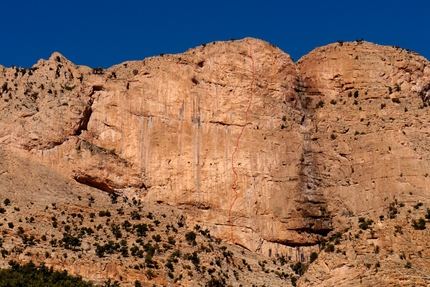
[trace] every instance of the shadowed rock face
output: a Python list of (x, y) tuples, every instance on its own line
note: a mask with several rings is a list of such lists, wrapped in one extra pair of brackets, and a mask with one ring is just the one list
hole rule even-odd
[(426, 198), (428, 179), (424, 176), (428, 170), (428, 138), (426, 98), (430, 76), (429, 62), (419, 55), (399, 48), (380, 46), (365, 42), (353, 42), (355, 43), (333, 44), (316, 49), (298, 61), (298, 70), (305, 89), (304, 97), (309, 106), (314, 108), (308, 123), (310, 134), (309, 152), (312, 159), (313, 174), (317, 175), (323, 196), (328, 202), (330, 214), (340, 220), (347, 219), (341, 214), (375, 214), (387, 206), (387, 198), (404, 197), (411, 192), (419, 199)]
[[(256, 39), (248, 39), (249, 45), (244, 41), (216, 42), (192, 49), (182, 54), (148, 58), (142, 61), (126, 62), (105, 70), (76, 66), (56, 52), (47, 60), (41, 60), (29, 70), (1, 68), (0, 84), (4, 83), (0, 103), (0, 140), (2, 148), (40, 162), (83, 184), (107, 191), (135, 196), (146, 202), (161, 202), (182, 207), (194, 222), (208, 227), (212, 234), (225, 240), (232, 240), (228, 214), (234, 198), (233, 183), (232, 154), (245, 121), (245, 111), (249, 103), (252, 85), (252, 100), (248, 122), (238, 144), (234, 164), (238, 175), (237, 190), (239, 195), (232, 208), (233, 235), (236, 243), (249, 249), (268, 255), (274, 250), (286, 250), (287, 246), (308, 246), (317, 244), (331, 229), (349, 226), (356, 215), (375, 213), (387, 205), (384, 199), (413, 193), (415, 198), (427, 200), (424, 192), (428, 183), (428, 148), (427, 111), (419, 108), (428, 98), (430, 79), (429, 62), (419, 55), (400, 49), (375, 45), (368, 42), (335, 44), (316, 49), (295, 64), (289, 56), (274, 46)], [(253, 81), (252, 59), (255, 64)]]

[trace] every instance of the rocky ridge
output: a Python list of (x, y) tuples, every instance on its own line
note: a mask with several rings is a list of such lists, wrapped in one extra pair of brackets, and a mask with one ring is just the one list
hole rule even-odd
[[(359, 231), (359, 217), (372, 218), (375, 222), (390, 209), (389, 203), (397, 199), (411, 206), (420, 202), (428, 208), (428, 129), (427, 104), (430, 87), (429, 61), (414, 53), (397, 47), (386, 47), (360, 41), (349, 43), (340, 42), (316, 49), (295, 63), (288, 55), (268, 43), (254, 39), (237, 41), (210, 43), (177, 55), (162, 55), (140, 61), (126, 62), (104, 70), (75, 65), (57, 53), (28, 69), (16, 68), (1, 68), (0, 141), (3, 150), (12, 157), (23, 158), (81, 184), (111, 193), (116, 193), (148, 203), (155, 202), (179, 207), (190, 222), (208, 228), (213, 236), (229, 242), (231, 234), (228, 210), (234, 196), (231, 186), (234, 176), (231, 166), (231, 157), (238, 136), (245, 121), (244, 111), (248, 105), (252, 78), (252, 59), (255, 63), (253, 96), (249, 120), (239, 144), (235, 161), (239, 175), (237, 200), (231, 209), (234, 240), (240, 246), (272, 258), (283, 256), (292, 261), (309, 262), (310, 253), (324, 249), (321, 245), (330, 234), (345, 230)], [(317, 266), (337, 259), (328, 251), (324, 262), (318, 258), (303, 278), (312, 286), (344, 282), (341, 274), (334, 275), (336, 268), (325, 267), (324, 275), (317, 275)], [(429, 272), (428, 253), (422, 249), (423, 262), (417, 272)], [(7, 172), (12, 162), (6, 160), (1, 178), (13, 181), (14, 175)], [(410, 226), (412, 217), (405, 216), (402, 224)], [(380, 220), (385, 229), (394, 226)], [(366, 270), (356, 273), (365, 278)], [(429, 238), (424, 230), (420, 238)], [(397, 280), (393, 274), (390, 280)]]

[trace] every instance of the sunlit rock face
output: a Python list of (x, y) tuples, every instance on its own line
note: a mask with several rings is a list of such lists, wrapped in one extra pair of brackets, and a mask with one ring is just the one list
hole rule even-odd
[(325, 198), (328, 202), (330, 214), (340, 221), (347, 220), (345, 214), (378, 214), (387, 204), (387, 199), (409, 196), (410, 191), (420, 199), (426, 198), (428, 178), (423, 176), (429, 171), (428, 161), (429, 131), (428, 127), (427, 98), (430, 80), (430, 66), (426, 59), (412, 52), (394, 47), (381, 46), (366, 42), (352, 42), (354, 43), (333, 44), (316, 49), (298, 61), (297, 66), (303, 84), (306, 88), (305, 94), (308, 105), (314, 110), (309, 122), (310, 135), (309, 150), (312, 155), (314, 174), (319, 174), (318, 179)]
[[(114, 192), (139, 198), (143, 201), (163, 203), (183, 207), (191, 221), (208, 228), (215, 236), (269, 256), (287, 254), (290, 258), (307, 260), (310, 251), (328, 232), (350, 226), (360, 214), (376, 215), (387, 206), (387, 198), (413, 196), (425, 202), (428, 182), (428, 145), (427, 109), (422, 107), (429, 97), (430, 73), (428, 61), (419, 55), (397, 48), (380, 46), (366, 42), (338, 43), (315, 49), (296, 63), (284, 52), (264, 41), (249, 38), (244, 40), (210, 43), (177, 55), (164, 55), (117, 65), (105, 70), (75, 65), (57, 53), (26, 70), (13, 68), (0, 70), (0, 84), (5, 83), (1, 91), (0, 140), (3, 149), (32, 159), (83, 184), (108, 192)], [(235, 201), (234, 171), (238, 173)]]

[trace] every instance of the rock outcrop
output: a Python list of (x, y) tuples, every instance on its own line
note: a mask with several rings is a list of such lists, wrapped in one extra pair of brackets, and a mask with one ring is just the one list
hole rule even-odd
[[(394, 47), (385, 47), (366, 42), (337, 43), (316, 49), (295, 63), (288, 55), (268, 43), (253, 38), (236, 41), (210, 43), (177, 55), (161, 55), (140, 61), (126, 62), (104, 70), (75, 65), (57, 53), (29, 69), (1, 68), (0, 141), (3, 150), (28, 158), (82, 184), (97, 188), (105, 192), (122, 194), (150, 202), (156, 202), (181, 207), (192, 222), (209, 228), (212, 234), (229, 242), (233, 233), (235, 243), (248, 249), (269, 256), (285, 255), (292, 260), (308, 261), (309, 252), (316, 250), (329, 232), (357, 227), (357, 217), (377, 218), (388, 210), (390, 200), (399, 199), (411, 205), (415, 202), (430, 203), (428, 198), (430, 146), (427, 109), (430, 92), (430, 66), (428, 61), (415, 53)], [(241, 139), (237, 140), (245, 123), (245, 111), (251, 99), (249, 117)], [(233, 167), (238, 172), (237, 201), (233, 189), (234, 177)], [(232, 153), (238, 145), (233, 163)]]
[[(4, 69), (7, 86), (3, 94), (3, 106), (12, 116), (5, 113), (1, 122), (4, 126), (2, 137), (4, 145), (26, 150), (45, 164), (54, 166), (78, 181), (105, 191), (132, 194), (145, 200), (187, 207), (196, 221), (212, 228), (212, 233), (226, 240), (230, 240), (230, 226), (227, 215), (234, 196), (233, 189), (232, 153), (245, 120), (245, 110), (249, 102), (252, 76), (250, 49), (252, 47), (255, 66), (252, 103), (247, 124), (237, 150), (235, 163), (239, 176), (237, 185), (238, 199), (232, 207), (232, 222), (237, 243), (252, 250), (259, 249), (264, 241), (292, 245), (312, 245), (331, 229), (323, 202), (314, 203), (316, 207), (300, 212), (302, 204), (308, 204), (308, 198), (302, 196), (303, 182), (303, 148), (302, 119), (305, 115), (301, 107), (299, 95), (295, 90), (297, 83), (297, 71), (294, 63), (288, 55), (268, 43), (250, 39), (250, 46), (244, 41), (207, 44), (179, 55), (166, 55), (118, 65), (106, 70), (75, 66), (55, 52), (48, 61), (41, 60), (25, 74), (25, 70)], [(18, 88), (11, 87), (17, 82)]]
[[(394, 47), (385, 47), (363, 42), (333, 44), (316, 49), (298, 61), (297, 66), (304, 88), (304, 101), (309, 110), (310, 115), (305, 123), (307, 130), (305, 159), (309, 162), (307, 169), (312, 178), (310, 186), (325, 198), (334, 229), (339, 232), (332, 236), (320, 256), (300, 281), (300, 286), (365, 286), (377, 283), (383, 286), (427, 286), (430, 281), (428, 230), (421, 230), (413, 223), (425, 218), (426, 209), (418, 206), (429, 207), (429, 133), (428, 100), (430, 76), (429, 62), (415, 53)], [(376, 221), (369, 229), (361, 222)]]
[(298, 61), (298, 68), (305, 90), (305, 98), (312, 111), (307, 124), (309, 132), (308, 151), (312, 160), (311, 168), (318, 179), (318, 185), (325, 198), (329, 198), (329, 212), (336, 218), (348, 215), (358, 215), (369, 214), (376, 215), (388, 206), (387, 199), (402, 198), (411, 202), (426, 200), (428, 196), (427, 187), (430, 182), (426, 175), (429, 171), (428, 156), (429, 137), (427, 109), (428, 86), (430, 81), (430, 70), (429, 61), (416, 54), (396, 47), (385, 47), (363, 42), (332, 44), (315, 50)]

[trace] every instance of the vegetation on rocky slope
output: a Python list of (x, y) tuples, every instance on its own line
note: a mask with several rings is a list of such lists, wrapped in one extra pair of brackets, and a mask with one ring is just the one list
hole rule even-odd
[[(316, 49), (295, 63), (285, 53), (262, 41), (253, 39), (248, 41), (216, 42), (180, 54), (123, 63), (106, 70), (75, 65), (56, 52), (30, 69), (0, 67), (0, 268), (9, 268), (9, 262), (42, 264), (108, 286), (289, 286), (374, 286), (428, 286), (430, 282), (429, 200), (430, 144), (428, 111), (430, 98), (430, 63), (421, 56), (401, 49), (380, 46), (363, 41), (341, 42)], [(243, 105), (248, 102), (252, 84), (252, 111), (237, 156), (239, 178), (237, 203), (231, 206), (232, 147), (243, 124)], [(232, 235), (233, 226), (235, 246), (229, 245)], [(252, 45), (252, 62), (248, 43)], [(230, 210), (233, 220), (227, 219)]]
[[(112, 194), (97, 193), (84, 195), (76, 191), (75, 203), (58, 201), (51, 197), (52, 201), (44, 206), (39, 202), (23, 201), (10, 197), (3, 200), (2, 209), (4, 221), (0, 223), (0, 245), (1, 255), (0, 262), (12, 262), (12, 268), (5, 272), (11, 276), (23, 270), (35, 272), (37, 281), (42, 275), (54, 271), (45, 266), (53, 267), (61, 273), (62, 267), (73, 274), (78, 274), (98, 284), (106, 284), (107, 277), (120, 286), (131, 286), (151, 282), (151, 286), (165, 286), (171, 284), (195, 284), (200, 281), (201, 286), (261, 286), (268, 282), (273, 286), (282, 286), (289, 285), (297, 279), (284, 258), (271, 260), (234, 246), (230, 246), (211, 236), (208, 229), (198, 225), (191, 227), (187, 225), (187, 220), (178, 209), (160, 204), (152, 205), (143, 204), (138, 200)], [(29, 262), (44, 265), (38, 270), (34, 264)], [(101, 270), (106, 270), (101, 275), (95, 275)], [(21, 268), (16, 261), (25, 264)]]
[(95, 285), (90, 282), (85, 282), (79, 277), (68, 275), (67, 272), (54, 271), (52, 267), (48, 268), (43, 265), (38, 267), (33, 263), (31, 262), (21, 266), (16, 261), (9, 261), (10, 268), (0, 270), (0, 286), (3, 287), (26, 286), (62, 287), (90, 287)]

